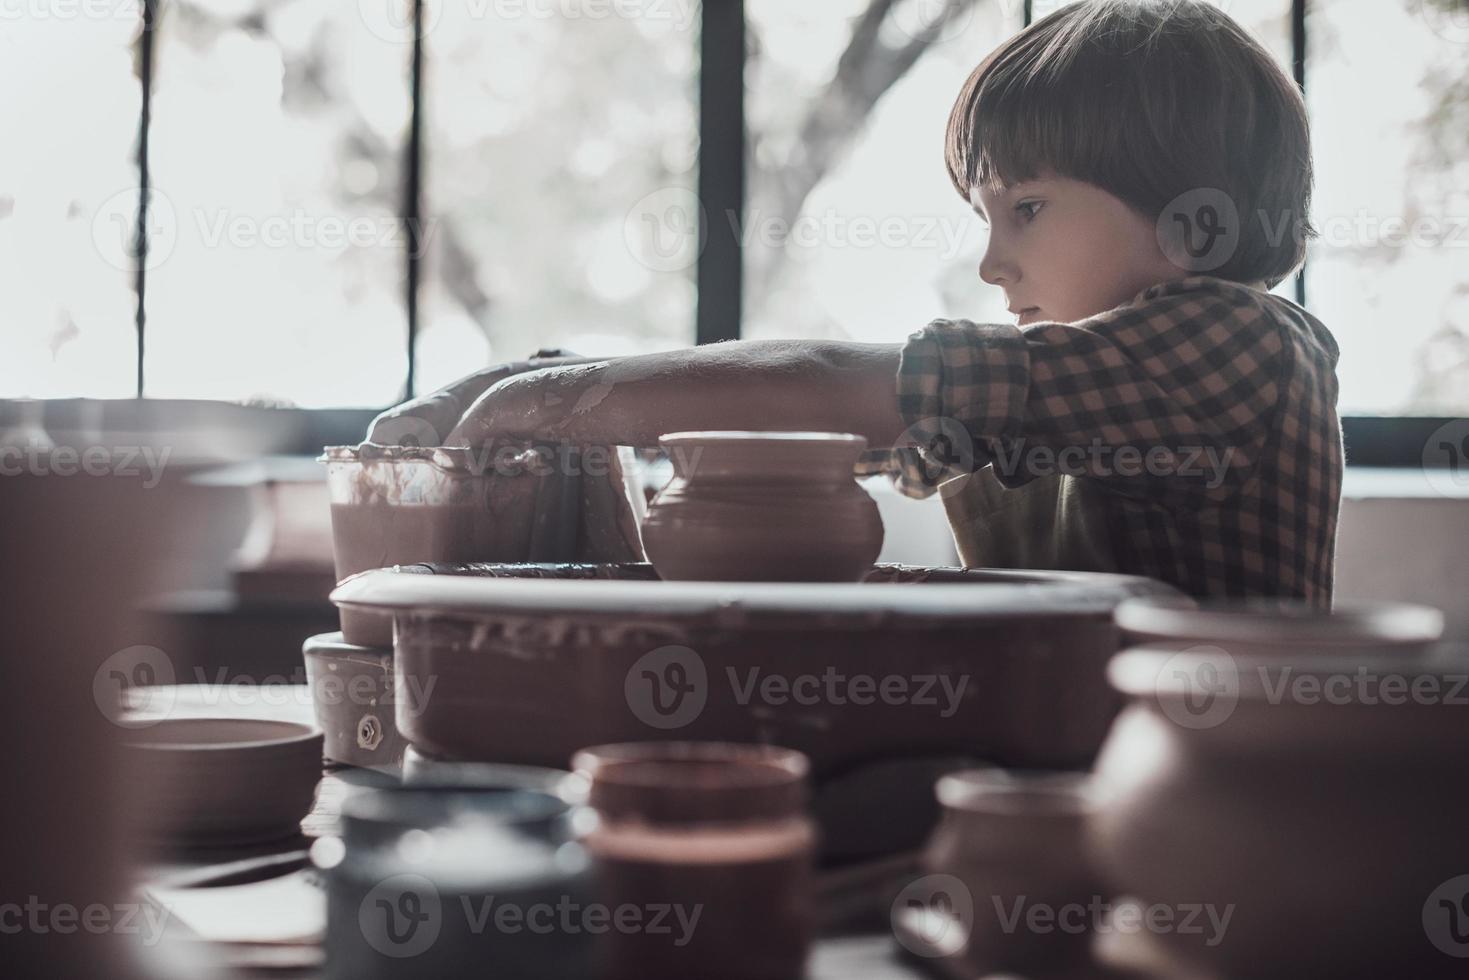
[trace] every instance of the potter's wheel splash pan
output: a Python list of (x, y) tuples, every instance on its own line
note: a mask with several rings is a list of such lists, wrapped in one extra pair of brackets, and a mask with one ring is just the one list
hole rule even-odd
[(880, 759), (962, 754), (1012, 766), (1085, 766), (1095, 755), (1120, 702), (1106, 681), (1105, 667), (1121, 640), (1111, 612), (1129, 596), (1177, 594), (1163, 583), (1118, 575), (876, 566), (862, 584), (661, 583), (647, 564), (620, 565), (418, 565), (363, 573), (342, 584), (331, 596), (339, 606), (389, 612), (395, 619), (399, 730), (421, 754), (433, 758), (565, 767), (575, 751), (588, 745), (654, 739), (767, 742), (799, 749), (811, 757), (817, 781)]

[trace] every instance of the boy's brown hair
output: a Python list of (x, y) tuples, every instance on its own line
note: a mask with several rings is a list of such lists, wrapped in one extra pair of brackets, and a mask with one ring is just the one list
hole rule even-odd
[(1005, 42), (979, 65), (965, 84), (952, 111), (946, 137), (946, 161), (953, 184), (967, 200), (976, 185), (993, 189), (1049, 174), (1098, 185), (1167, 229), (1162, 211), (1180, 199), (1222, 192), (1238, 211), (1238, 236), (1227, 259), (1209, 273), (1232, 281), (1280, 283), (1304, 260), (1307, 240), (1315, 234), (1307, 217), (1313, 181), (1308, 120), (1301, 93), (1267, 51), (1228, 15), (1204, 0), (1082, 0), (1038, 21)]

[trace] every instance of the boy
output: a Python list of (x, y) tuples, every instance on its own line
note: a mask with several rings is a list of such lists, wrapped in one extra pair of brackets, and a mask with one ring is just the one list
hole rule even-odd
[(863, 472), (889, 471), (903, 492), (922, 497), (940, 488), (965, 565), (1113, 571), (1156, 577), (1198, 597), (1293, 597), (1329, 608), (1343, 456), (1336, 406), (1336, 343), (1320, 321), (1270, 293), (1304, 258), (1312, 177), (1307, 122), (1300, 94), (1258, 43), (1225, 14), (1203, 0), (1083, 0), (1033, 24), (986, 58), (963, 87), (947, 127), (946, 158), (952, 181), (992, 230), (979, 275), (1004, 291), (1016, 325), (936, 321), (900, 346), (825, 342), (742, 342), (537, 371), (498, 381), (464, 414), (449, 444), (522, 436), (604, 444), (655, 445), (659, 433), (690, 429), (818, 430), (858, 432), (873, 446)]

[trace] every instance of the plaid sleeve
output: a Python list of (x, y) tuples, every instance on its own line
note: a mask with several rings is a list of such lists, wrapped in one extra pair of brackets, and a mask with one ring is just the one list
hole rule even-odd
[(1226, 498), (1248, 484), (1258, 464), (1281, 393), (1285, 343), (1278, 324), (1251, 289), (1204, 276), (1152, 287), (1127, 305), (1075, 323), (1040, 323), (1023, 327), (940, 320), (912, 336), (905, 348), (897, 381), (899, 406), (908, 428), (895, 448), (867, 453), (861, 471), (887, 473), (908, 496), (929, 496), (944, 482), (991, 464), (1000, 483), (1015, 488), (1041, 476), (1067, 474), (1096, 478), (1116, 492), (1182, 505)]

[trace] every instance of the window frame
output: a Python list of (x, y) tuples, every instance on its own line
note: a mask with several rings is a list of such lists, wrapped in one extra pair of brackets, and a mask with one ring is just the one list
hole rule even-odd
[[(700, 60), (698, 91), (699, 130), (698, 195), (704, 206), (703, 246), (696, 269), (695, 343), (701, 344), (740, 339), (743, 307), (744, 256), (736, 222), (711, 220), (710, 215), (745, 214), (747, 133), (745, 117), (748, 20), (744, 0), (703, 0), (698, 37)], [(417, 238), (422, 221), (425, 162), (422, 117), (424, 78), (424, 0), (403, 0), (411, 5), (413, 37), (409, 50), (409, 79), (412, 109), (404, 152), (406, 176), (400, 212), (409, 232), (403, 260), (406, 268), (407, 370), (402, 389), (405, 398), (414, 398), (422, 257)], [(136, 398), (146, 399), (147, 204), (150, 181), (149, 137), (158, 0), (143, 0), (138, 41), (138, 75), (142, 93), (136, 156), (140, 189), (134, 252), (135, 263)], [(1356, 466), (1421, 468), (1436, 465), (1423, 458), (1429, 435), (1453, 419), (1409, 416), (1355, 416), (1342, 419), (1349, 464)], [(299, 409), (304, 419), (301, 452), (315, 454), (322, 445), (355, 443), (379, 408), (360, 409)], [(1307, 0), (1291, 0), (1292, 69), (1295, 81), (1304, 93), (1308, 78)], [(1305, 266), (1295, 276), (1296, 303), (1306, 306)], [(1024, 24), (1033, 20), (1033, 0), (1023, 0)]]

